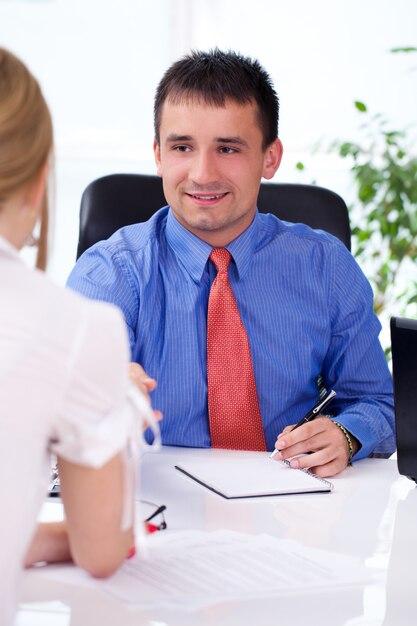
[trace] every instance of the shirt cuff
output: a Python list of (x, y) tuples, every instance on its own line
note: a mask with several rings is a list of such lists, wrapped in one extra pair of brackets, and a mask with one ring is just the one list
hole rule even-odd
[(366, 458), (372, 453), (376, 446), (377, 441), (374, 432), (361, 420), (356, 416), (341, 413), (333, 419), (340, 423), (349, 433), (351, 435), (356, 438), (360, 445), (358, 452), (351, 459), (352, 462), (364, 458)]

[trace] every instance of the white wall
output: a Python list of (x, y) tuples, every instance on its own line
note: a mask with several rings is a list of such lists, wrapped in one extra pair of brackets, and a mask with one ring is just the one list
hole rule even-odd
[[(323, 152), (311, 156), (312, 146), (321, 140), (323, 146), (335, 137), (353, 139), (360, 119), (352, 104), (355, 99), (364, 100), (372, 110), (384, 112), (398, 128), (416, 121), (416, 72), (410, 73), (411, 58), (388, 54), (391, 47), (417, 44), (417, 3), (413, 0), (302, 0), (295, 2), (280, 0), (156, 0), (146, 3), (142, 0), (43, 0), (36, 1), (0, 0), (0, 44), (10, 48), (26, 61), (41, 82), (52, 111), (56, 130), (56, 165), (57, 177), (55, 245), (49, 272), (54, 279), (63, 284), (74, 262), (77, 238), (79, 201), (83, 189), (93, 178), (116, 171), (154, 172), (152, 149), (152, 110), (154, 89), (163, 72), (171, 62), (191, 48), (232, 48), (259, 59), (274, 79), (281, 101), (280, 135), (285, 147), (285, 158), (276, 180), (316, 180), (346, 196), (349, 192), (345, 166)], [(309, 168), (303, 175), (295, 171), (296, 160), (303, 160)]]

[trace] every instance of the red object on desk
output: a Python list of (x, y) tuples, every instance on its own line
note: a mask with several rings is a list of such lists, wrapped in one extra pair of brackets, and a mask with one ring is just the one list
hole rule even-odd
[(148, 533), (150, 534), (160, 530), (160, 527), (153, 524), (149, 522), (145, 522), (145, 526)]
[[(145, 527), (148, 534), (150, 534), (160, 530), (160, 527), (150, 523), (151, 522), (145, 522)], [(130, 549), (126, 557), (126, 559), (131, 559), (136, 553), (136, 547), (134, 544)]]
[(126, 558), (127, 559), (129, 559), (133, 557), (136, 553), (136, 547), (134, 544), (130, 549)]

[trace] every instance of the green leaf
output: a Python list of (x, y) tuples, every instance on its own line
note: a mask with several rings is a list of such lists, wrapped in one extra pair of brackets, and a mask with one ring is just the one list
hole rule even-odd
[(339, 153), (341, 157), (354, 156), (352, 157), (356, 158), (360, 151), (360, 150), (359, 146), (353, 143), (349, 142), (346, 142), (339, 145)]
[(361, 112), (365, 112), (367, 111), (367, 107), (366, 106), (363, 102), (359, 101), (355, 101), (354, 103), (356, 108)]
[(300, 170), (298, 171), (303, 171), (305, 168), (304, 164), (301, 162), (297, 162), (296, 165), (296, 169)]
[[(415, 125), (397, 131), (385, 114), (370, 112), (363, 101), (357, 100), (353, 102), (357, 111), (364, 113), (359, 124), (359, 134), (354, 140), (334, 140), (329, 150), (345, 160), (351, 175), (351, 191), (353, 195), (350, 201), (349, 211), (352, 237), (352, 251), (368, 278), (373, 290), (375, 310), (378, 315), (382, 315), (382, 322), (386, 324), (387, 316), (400, 311), (397, 304), (402, 303), (402, 309), (414, 316), (417, 310), (417, 167), (416, 144), (414, 138)], [(417, 53), (417, 46), (392, 49), (398, 53)]]
[(398, 47), (390, 49), (390, 52), (393, 53), (404, 53), (417, 52), (417, 48), (415, 47), (410, 46), (408, 47)]

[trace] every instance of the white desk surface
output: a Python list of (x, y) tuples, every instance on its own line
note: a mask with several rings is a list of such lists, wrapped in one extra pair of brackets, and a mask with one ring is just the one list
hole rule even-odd
[[(359, 557), (373, 573), (372, 583), (351, 588), (292, 596), (278, 595), (272, 598), (229, 603), (192, 613), (169, 611), (154, 612), (135, 610), (97, 591), (38, 577), (36, 570), (28, 570), (24, 575), (21, 601), (15, 626), (155, 626), (234, 625), (245, 626), (281, 624), (321, 626), (409, 626), (417, 624), (417, 582), (415, 574), (417, 566), (417, 490), (412, 481), (398, 475), (396, 460), (367, 459), (359, 462), (333, 479), (334, 491), (330, 494), (311, 494), (228, 501), (198, 485), (175, 470), (173, 465), (188, 455), (215, 457), (217, 451), (164, 447), (160, 453), (147, 453), (142, 457), (141, 498), (167, 506), (166, 518), (170, 532), (187, 529), (211, 530), (227, 529), (248, 533), (267, 533), (279, 538), (293, 539), (305, 545)], [(60, 503), (48, 501), (42, 513), (44, 519), (60, 516)], [(277, 568), (286, 566), (277, 562)]]

